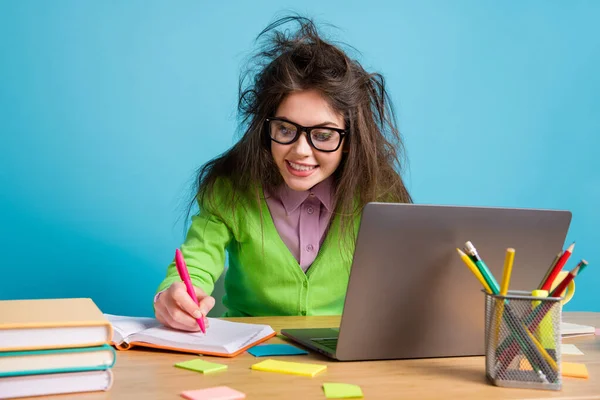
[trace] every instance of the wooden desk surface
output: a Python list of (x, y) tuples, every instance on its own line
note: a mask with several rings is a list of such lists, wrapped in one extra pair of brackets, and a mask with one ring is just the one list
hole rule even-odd
[[(109, 392), (53, 396), (53, 400), (81, 399), (86, 400), (113, 399), (180, 399), (180, 391), (226, 385), (246, 393), (248, 399), (325, 399), (321, 386), (323, 382), (336, 382), (357, 384), (361, 386), (366, 399), (430, 399), (449, 398), (472, 399), (529, 399), (558, 398), (574, 400), (600, 399), (600, 336), (587, 336), (564, 340), (577, 346), (584, 352), (584, 356), (563, 356), (563, 361), (581, 362), (586, 364), (590, 374), (590, 380), (564, 378), (562, 391), (531, 390), (502, 388), (486, 383), (484, 357), (468, 357), (436, 359), (354, 362), (337, 362), (315, 353), (305, 356), (276, 357), (285, 360), (328, 364), (327, 370), (313, 378), (249, 370), (251, 365), (267, 358), (256, 358), (246, 353), (232, 359), (213, 357), (207, 357), (212, 361), (229, 365), (228, 371), (206, 375), (173, 367), (174, 363), (194, 358), (190, 355), (141, 349), (119, 352), (114, 371), (115, 383)], [(283, 328), (322, 327), (339, 326), (339, 317), (272, 317), (268, 318), (239, 318), (234, 321), (270, 324), (278, 332)], [(564, 314), (564, 321), (600, 326), (600, 313), (568, 312)], [(283, 343), (286, 339), (275, 336), (267, 343)]]

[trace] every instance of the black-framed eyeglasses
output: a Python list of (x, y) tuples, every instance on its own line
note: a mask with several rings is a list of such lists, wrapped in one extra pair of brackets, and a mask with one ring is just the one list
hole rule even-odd
[(266, 118), (265, 123), (270, 139), (280, 144), (291, 144), (295, 142), (299, 139), (301, 133), (305, 132), (307, 137), (308, 143), (316, 150), (324, 152), (334, 152), (340, 147), (342, 140), (347, 133), (344, 129), (328, 127), (305, 127), (282, 118)]

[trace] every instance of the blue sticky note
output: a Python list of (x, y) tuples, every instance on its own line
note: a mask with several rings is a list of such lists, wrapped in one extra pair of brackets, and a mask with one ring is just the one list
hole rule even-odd
[(267, 344), (265, 345), (258, 345), (253, 347), (248, 350), (249, 353), (256, 357), (270, 356), (285, 355), (304, 355), (309, 353), (304, 350), (288, 344)]

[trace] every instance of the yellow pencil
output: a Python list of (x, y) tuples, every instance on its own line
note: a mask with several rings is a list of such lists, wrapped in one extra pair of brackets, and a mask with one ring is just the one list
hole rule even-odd
[(537, 348), (540, 353), (545, 360), (546, 360), (553, 370), (557, 371), (558, 370), (558, 366), (557, 362), (553, 359), (542, 345), (537, 339), (529, 330), (525, 325), (525, 331), (526, 333)]
[[(504, 265), (503, 274), (500, 290), (500, 296), (506, 296), (508, 292), (515, 252), (514, 248), (507, 248), (506, 253)], [(497, 347), (499, 341), (500, 333), (500, 329), (502, 318), (504, 311), (504, 300), (496, 300), (496, 310), (494, 343), (494, 347)]]
[(504, 265), (502, 281), (500, 291), (500, 295), (506, 296), (508, 291), (511, 275), (515, 254), (515, 249), (511, 248), (507, 248), (506, 253)]
[(483, 276), (477, 267), (469, 257), (463, 251), (458, 248), (456, 249), (462, 260), (484, 287), (487, 292), (491, 294), (492, 292), (489, 286), (483, 277)]

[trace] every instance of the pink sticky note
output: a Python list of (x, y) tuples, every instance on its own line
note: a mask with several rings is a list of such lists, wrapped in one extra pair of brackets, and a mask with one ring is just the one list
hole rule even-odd
[(185, 391), (181, 393), (181, 396), (189, 400), (232, 400), (245, 399), (246, 395), (243, 393), (233, 389), (226, 386), (220, 386), (211, 388), (195, 390)]

